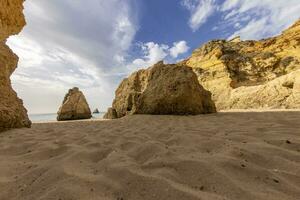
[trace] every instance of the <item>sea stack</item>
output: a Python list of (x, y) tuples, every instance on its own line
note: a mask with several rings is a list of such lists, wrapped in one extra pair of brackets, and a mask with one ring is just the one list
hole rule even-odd
[[(116, 91), (116, 96), (112, 107), (109, 111), (115, 110), (118, 118), (131, 114), (157, 114), (168, 115), (166, 114), (175, 115), (191, 115), (211, 113), (217, 112), (216, 111), (214, 103), (211, 99), (211, 95), (209, 91), (205, 90), (199, 83), (196, 75), (191, 68), (185, 66), (173, 64), (164, 64), (162, 61), (147, 69), (143, 69), (136, 72), (122, 81), (122, 82)], [(109, 113), (105, 116), (111, 116)]]
[(66, 94), (61, 107), (60, 108), (58, 112), (57, 120), (60, 121), (71, 120), (88, 119), (92, 118), (91, 111), (84, 95), (77, 87), (73, 87), (75, 88), (69, 90), (67, 94)]
[(18, 56), (12, 52), (12, 51), (6, 44), (6, 40), (9, 36), (17, 34), (22, 30), (25, 25), (25, 19), (23, 13), (23, 0), (1, 0), (0, 3), (0, 131), (12, 128), (31, 127), (31, 122), (28, 117), (27, 112), (23, 105), (23, 101), (19, 99), (16, 93), (12, 88), (10, 78), (11, 74), (13, 73), (17, 66), (18, 60)]
[(99, 114), (100, 113), (97, 107), (93, 112), (95, 114)]

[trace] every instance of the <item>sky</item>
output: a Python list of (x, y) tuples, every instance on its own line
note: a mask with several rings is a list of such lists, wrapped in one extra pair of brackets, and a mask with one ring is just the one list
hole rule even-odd
[(10, 37), (7, 43), (19, 57), (18, 67), (11, 78), (13, 87), (16, 91), (30, 114), (39, 113), (56, 113), (59, 108), (68, 89), (77, 86), (84, 93), (92, 110), (97, 109), (104, 111), (111, 106), (115, 91), (122, 80), (136, 70), (148, 67), (161, 60), (167, 63), (175, 63), (189, 56), (192, 51), (212, 39), (229, 39), (235, 36), (241, 36), (241, 40), (256, 40), (277, 35), (300, 18), (300, 0), (187, 0), (91, 0), (87, 1), (75, 0), (27, 0), (24, 4), (24, 12), (27, 24), (19, 35)]

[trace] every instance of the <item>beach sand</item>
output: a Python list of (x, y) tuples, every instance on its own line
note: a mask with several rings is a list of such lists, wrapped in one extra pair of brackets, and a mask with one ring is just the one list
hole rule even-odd
[(142, 115), (130, 116), (116, 120), (81, 121), (61, 123), (43, 123), (33, 124), (32, 129), (17, 129), (0, 133), (0, 200), (7, 200), (110, 200), (191, 200), (195, 199), (214, 200), (300, 200), (300, 112), (244, 112), (234, 111), (215, 114), (194, 116), (150, 116)]

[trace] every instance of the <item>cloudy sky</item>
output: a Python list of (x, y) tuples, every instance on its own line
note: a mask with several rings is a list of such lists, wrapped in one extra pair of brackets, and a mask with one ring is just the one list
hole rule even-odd
[(29, 113), (56, 113), (68, 89), (77, 86), (83, 91), (92, 109), (98, 108), (104, 111), (111, 105), (115, 90), (121, 80), (137, 69), (146, 67), (162, 60), (170, 63), (178, 61), (188, 56), (195, 48), (212, 39), (226, 39), (238, 35), (243, 39), (259, 39), (276, 35), (300, 18), (300, 0), (183, 0), (90, 0), (86, 1), (78, 0), (29, 0), (24, 3), (27, 25), (20, 35), (9, 38), (8, 44), (20, 57), (19, 65), (12, 77), (13, 86), (23, 101)]

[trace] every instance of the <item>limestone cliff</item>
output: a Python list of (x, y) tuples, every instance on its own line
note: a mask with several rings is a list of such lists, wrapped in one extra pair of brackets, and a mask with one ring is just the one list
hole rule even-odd
[(192, 56), (181, 63), (190, 67), (196, 72), (199, 82), (208, 90), (212, 92), (212, 97), (215, 102), (218, 109), (238, 109), (261, 108), (300, 108), (300, 74), (300, 20), (291, 27), (278, 36), (258, 41), (242, 41), (237, 37), (230, 41), (222, 40), (214, 40), (209, 42), (193, 52)]
[(127, 78), (123, 80), (116, 91), (116, 96), (113, 104), (113, 108), (110, 108), (105, 118), (116, 115), (110, 114), (115, 112), (118, 118), (130, 114), (171, 114), (175, 115), (196, 114), (203, 114), (216, 112), (215, 106), (211, 99), (211, 94), (200, 85), (195, 74), (192, 70), (185, 66), (167, 64), (166, 66), (162, 61), (149, 68), (137, 71)]
[(11, 128), (30, 127), (31, 123), (28, 118), (26, 109), (23, 106), (22, 100), (18, 98), (16, 92), (12, 89), (10, 79), (11, 74), (12, 74), (17, 66), (18, 58), (10, 49), (5, 43), (7, 38), (11, 35), (19, 33), (25, 25), (25, 21), (23, 13), (23, 0), (1, 0), (0, 3), (0, 131)]

